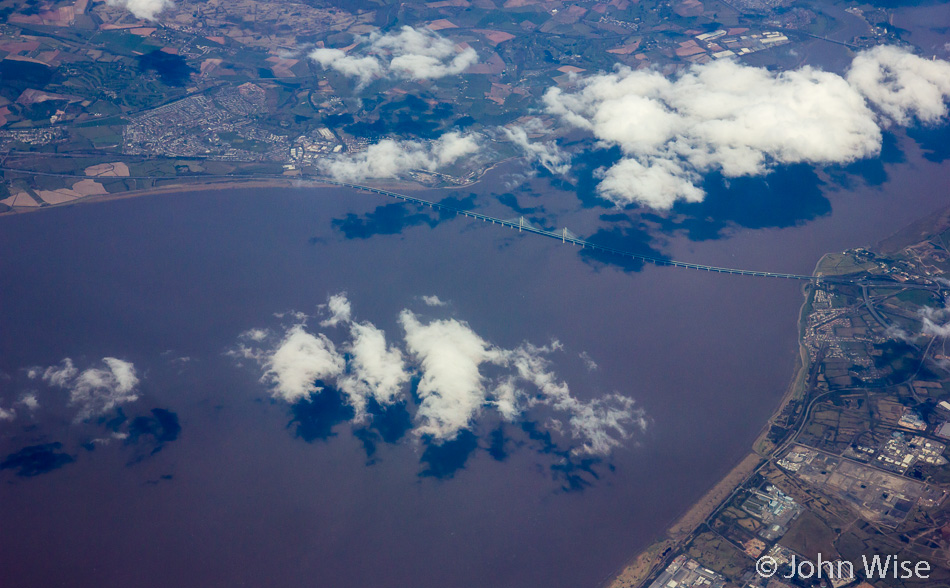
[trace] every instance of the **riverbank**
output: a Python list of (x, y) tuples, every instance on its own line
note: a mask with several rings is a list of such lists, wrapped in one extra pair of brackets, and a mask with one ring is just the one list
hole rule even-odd
[[(767, 462), (776, 446), (769, 441), (768, 436), (771, 426), (777, 417), (782, 414), (790, 403), (800, 398), (809, 368), (808, 353), (802, 342), (803, 325), (808, 314), (810, 295), (806, 285), (803, 289), (804, 300), (799, 309), (798, 323), (799, 359), (793, 376), (775, 411), (766, 423), (752, 445), (752, 451), (748, 454), (668, 528), (665, 537), (652, 543), (607, 584), (607, 588), (638, 588), (668, 565), (670, 559), (681, 551), (692, 538), (700, 526), (710, 519), (722, 506), (728, 502), (750, 477), (760, 470), (761, 466)], [(826, 256), (824, 256), (816, 263), (813, 275), (817, 274)]]
[(677, 520), (668, 530), (665, 538), (651, 544), (642, 552), (609, 583), (609, 588), (635, 588), (666, 566), (670, 555), (682, 549), (700, 525), (710, 518), (759, 467), (763, 461), (762, 457), (754, 453), (749, 453)]
[(72, 206), (101, 203), (153, 195), (175, 194), (233, 189), (273, 188), (306, 187), (331, 187), (330, 185), (317, 181), (305, 181), (289, 178), (285, 180), (281, 179), (274, 179), (232, 180), (228, 179), (212, 180), (203, 177), (200, 183), (185, 182), (100, 195), (94, 195), (59, 204), (31, 207), (17, 207), (0, 213), (0, 217), (34, 212)]
[[(197, 192), (231, 188), (235, 189), (252, 188), (289, 188), (310, 187), (321, 188), (340, 187), (325, 179), (296, 175), (292, 176), (249, 177), (236, 178), (232, 176), (209, 177), (205, 176), (183, 177), (128, 177), (124, 179), (157, 183), (161, 185), (106, 194), (91, 195), (59, 203), (46, 203), (42, 205), (13, 207), (5, 211), (0, 211), (0, 217), (4, 216), (79, 204), (104, 202), (150, 195), (158, 195), (170, 193)], [(419, 190), (435, 190), (469, 188), (481, 181), (486, 175), (503, 164), (516, 160), (516, 157), (509, 157), (498, 161), (469, 175), (463, 182), (456, 184), (451, 182), (441, 186), (432, 186), (417, 182), (401, 180), (393, 178), (377, 179), (371, 182), (372, 186), (382, 189), (414, 191)], [(52, 174), (58, 177), (67, 177), (81, 180), (96, 179), (95, 176)], [(22, 169), (22, 174), (38, 173)]]

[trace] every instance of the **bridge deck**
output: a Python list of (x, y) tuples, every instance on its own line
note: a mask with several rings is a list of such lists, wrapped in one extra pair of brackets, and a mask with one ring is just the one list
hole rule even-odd
[(594, 243), (559, 232), (549, 231), (526, 225), (517, 221), (505, 220), (479, 213), (387, 190), (338, 181), (326, 181), (330, 184), (378, 194), (432, 208), (470, 217), (474, 219), (501, 225), (524, 232), (532, 233), (594, 250), (664, 266), (678, 267), (706, 271), (737, 275), (810, 281), (819, 281), (843, 283), (851, 283), (855, 280), (841, 278), (759, 271), (733, 268), (728, 268), (685, 262), (631, 252)]

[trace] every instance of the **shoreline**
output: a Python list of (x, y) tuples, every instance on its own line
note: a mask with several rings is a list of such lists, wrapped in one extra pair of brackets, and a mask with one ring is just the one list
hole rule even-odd
[[(214, 178), (193, 176), (194, 182), (188, 177), (148, 178), (148, 181), (158, 182), (173, 181), (180, 182), (158, 186), (105, 194), (87, 196), (56, 204), (45, 203), (38, 206), (11, 208), (0, 213), (0, 217), (83, 204), (92, 204), (145, 196), (218, 190), (229, 188), (245, 189), (250, 188), (340, 188), (340, 186), (328, 183), (323, 179), (305, 176), (267, 177), (261, 178)], [(383, 178), (373, 181), (370, 185), (385, 189), (394, 189), (410, 191), (433, 190), (446, 190), (466, 188), (476, 185), (490, 172), (502, 165), (518, 158), (510, 157), (496, 162), (472, 175), (470, 179), (462, 184), (439, 186), (427, 186), (416, 182), (394, 178)], [(97, 176), (83, 176), (75, 175), (76, 179), (95, 179)], [(127, 178), (137, 180), (146, 178)], [(28, 174), (30, 170), (22, 170)]]
[[(34, 213), (40, 211), (63, 208), (71, 206), (97, 204), (152, 195), (166, 195), (170, 193), (187, 193), (223, 190), (229, 188), (242, 189), (253, 188), (336, 187), (316, 180), (275, 179), (250, 179), (232, 180), (222, 179), (217, 181), (208, 179), (195, 183), (183, 183), (105, 194), (89, 196), (58, 204), (51, 204), (44, 206), (12, 208), (8, 211), (0, 212), (0, 218), (7, 216)], [(298, 186), (292, 184), (308, 184)]]
[(765, 460), (752, 450), (743, 457), (721, 478), (713, 484), (702, 496), (674, 520), (663, 536), (649, 544), (618, 572), (614, 574), (605, 582), (599, 585), (608, 588), (637, 588), (643, 586), (644, 582), (667, 565), (668, 555), (684, 545), (701, 525), (720, 508), (749, 477), (756, 472)]
[[(797, 366), (790, 382), (776, 409), (766, 422), (753, 444), (752, 451), (767, 458), (759, 450), (760, 445), (764, 441), (776, 417), (782, 413), (787, 405), (800, 393), (804, 380), (811, 366), (807, 350), (802, 341), (802, 328), (806, 308), (809, 302), (809, 293), (804, 289), (809, 286), (807, 284), (802, 287), (803, 300), (799, 310), (797, 323), (798, 329), (798, 355)], [(813, 270), (812, 275), (819, 275), (819, 269), (829, 254), (827, 253), (819, 258)], [(768, 453), (774, 452), (777, 447), (771, 449)]]
[[(90, 205), (148, 196), (214, 191), (229, 189), (270, 188), (329, 188), (344, 189), (339, 186), (317, 179), (303, 179), (295, 177), (286, 178), (244, 179), (213, 179), (205, 178), (198, 182), (179, 183), (99, 195), (93, 195), (57, 204), (48, 204), (43, 206), (14, 208), (0, 213), (0, 218), (80, 205)], [(438, 187), (430, 188), (415, 184), (398, 182), (378, 183), (379, 187), (397, 188), (410, 191), (429, 189), (435, 190), (453, 188), (451, 187)]]
[[(786, 390), (773, 413), (765, 423), (753, 442), (748, 453), (742, 458), (721, 478), (716, 482), (695, 502), (676, 518), (661, 538), (657, 538), (638, 553), (616, 573), (598, 585), (605, 588), (642, 588), (646, 581), (668, 565), (669, 555), (682, 548), (692, 537), (700, 526), (718, 511), (749, 478), (771, 459), (771, 453), (779, 447), (773, 448), (764, 456), (759, 447), (766, 438), (775, 417), (782, 413), (787, 405), (801, 393), (802, 384), (807, 375), (809, 367), (807, 352), (802, 342), (801, 327), (809, 296), (803, 285), (802, 292), (804, 299), (799, 309), (797, 325), (798, 355), (797, 364)], [(812, 273), (814, 276), (828, 254), (824, 254), (817, 262)]]

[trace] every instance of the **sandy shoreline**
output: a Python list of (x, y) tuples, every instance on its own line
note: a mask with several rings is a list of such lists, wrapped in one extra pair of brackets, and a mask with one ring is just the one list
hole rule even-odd
[[(174, 193), (199, 192), (232, 188), (238, 189), (257, 188), (338, 188), (342, 187), (316, 178), (289, 176), (285, 178), (225, 178), (215, 179), (196, 176), (193, 182), (188, 181), (155, 187), (84, 197), (66, 202), (44, 206), (11, 208), (11, 210), (0, 212), (0, 217), (80, 204), (100, 203), (136, 197)], [(471, 187), (483, 179), (485, 175), (501, 165), (518, 158), (512, 157), (494, 163), (473, 176), (471, 180), (462, 184), (432, 187), (409, 181), (394, 179), (374, 181), (372, 185), (381, 189), (414, 191), (421, 190), (447, 190)], [(168, 180), (178, 180), (187, 178), (168, 178)], [(166, 181), (162, 178), (155, 178), (155, 181)], [(86, 176), (74, 176), (78, 178), (86, 178)]]
[[(291, 176), (286, 178), (246, 179), (236, 179), (224, 178), (218, 179), (194, 178), (201, 181), (169, 184), (161, 186), (85, 197), (58, 204), (49, 204), (45, 206), (16, 208), (0, 213), (0, 217), (86, 204), (94, 204), (147, 196), (224, 190), (229, 189), (272, 188), (345, 188), (319, 179), (311, 179)], [(411, 191), (426, 190), (442, 190), (462, 188), (472, 186), (477, 180), (463, 185), (450, 186), (429, 187), (414, 183), (395, 180), (380, 182), (374, 182), (373, 186), (383, 189)]]
[[(801, 341), (801, 336), (799, 331), (799, 361), (791, 380), (774, 413), (765, 424), (753, 444), (749, 453), (672, 524), (665, 535), (649, 545), (609, 581), (603, 584), (611, 588), (638, 588), (666, 562), (667, 556), (672, 550), (681, 549), (697, 528), (717, 510), (749, 476), (759, 469), (768, 456), (758, 450), (767, 436), (774, 418), (780, 414), (788, 403), (800, 393), (801, 385), (809, 367), (807, 351)], [(803, 290), (804, 299), (799, 309), (798, 325), (800, 330), (809, 295)], [(826, 256), (821, 256), (812, 273), (816, 274)]]
[(750, 452), (722, 478), (717, 482), (696, 502), (679, 517), (674, 522), (663, 538), (652, 543), (641, 552), (610, 581), (609, 588), (636, 588), (655, 572), (659, 571), (658, 567), (663, 563), (671, 550), (680, 549), (698, 527), (715, 512), (722, 503), (730, 498), (736, 488), (740, 485), (755, 471), (764, 459), (754, 452)]
[(91, 196), (59, 204), (53, 204), (46, 206), (17, 208), (0, 213), (0, 217), (79, 205), (94, 204), (153, 195), (161, 195), (196, 192), (217, 191), (228, 189), (269, 188), (339, 188), (337, 186), (316, 180), (303, 180), (295, 178), (281, 179), (233, 180), (224, 179), (217, 181), (202, 180), (202, 182), (173, 184), (157, 187)]

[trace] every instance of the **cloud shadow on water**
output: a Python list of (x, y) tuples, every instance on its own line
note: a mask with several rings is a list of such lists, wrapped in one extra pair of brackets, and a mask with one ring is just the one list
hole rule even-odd
[(562, 484), (561, 489), (565, 492), (579, 492), (591, 486), (601, 478), (592, 467), (602, 462), (599, 458), (591, 457), (578, 458), (572, 455), (565, 455), (561, 460), (550, 467), (553, 479)]
[(98, 424), (114, 432), (120, 432), (122, 426), (129, 420), (122, 408), (118, 407), (111, 415), (104, 415), (99, 417)]
[(532, 214), (538, 212), (543, 211), (543, 207), (523, 207), (519, 204), (517, 196), (513, 193), (509, 192), (497, 196), (498, 201), (505, 206), (511, 209), (516, 213), (521, 215), (528, 214)]
[(606, 149), (595, 147), (591, 144), (579, 150), (572, 160), (571, 174), (575, 177), (573, 182), (557, 177), (552, 177), (551, 182), (553, 187), (570, 192), (575, 192), (580, 201), (583, 208), (611, 208), (615, 207), (614, 203), (598, 194), (597, 187), (600, 183), (599, 170), (606, 169), (619, 162), (622, 158), (622, 151), (617, 145)]
[(377, 207), (374, 211), (363, 215), (348, 213), (344, 218), (331, 220), (333, 227), (341, 231), (346, 239), (366, 239), (379, 235), (388, 235), (399, 234), (406, 228), (426, 224), (432, 228), (440, 221), (428, 212), (412, 212), (417, 206), (404, 203), (392, 203)]
[(495, 460), (501, 462), (506, 461), (511, 452), (508, 450), (509, 440), (505, 435), (504, 428), (501, 424), (489, 434), (489, 444), (487, 450), (490, 456)]
[[(559, 491), (570, 492), (581, 491), (591, 486), (602, 478), (594, 466), (604, 463), (601, 457), (575, 454), (573, 446), (559, 444), (550, 430), (541, 427), (534, 421), (524, 421), (516, 425), (498, 424), (483, 434), (480, 430), (463, 429), (453, 439), (441, 441), (425, 434), (418, 441), (422, 447), (418, 477), (449, 481), (466, 468), (472, 456), (482, 449), (496, 462), (505, 462), (514, 451), (526, 448), (551, 458), (545, 460), (552, 480), (560, 485)], [(309, 443), (324, 441), (336, 436), (335, 427), (354, 418), (355, 412), (346, 402), (345, 396), (338, 390), (317, 380), (316, 386), (324, 386), (321, 392), (291, 405), (292, 420), (288, 424), (297, 437)], [(388, 406), (379, 405), (374, 399), (368, 399), (366, 410), (369, 416), (365, 423), (357, 423), (352, 426), (351, 432), (362, 444), (367, 456), (366, 466), (375, 465), (380, 444), (396, 445), (404, 440), (411, 431), (414, 425), (409, 402), (398, 402)], [(417, 399), (418, 375), (410, 379), (410, 396)]]
[[(797, 226), (831, 213), (831, 203), (822, 193), (823, 182), (811, 164), (779, 166), (764, 177), (725, 178), (721, 172), (711, 172), (703, 178), (704, 201), (697, 203), (677, 202), (668, 213), (660, 213), (632, 205), (630, 214), (621, 212), (602, 214), (600, 219), (611, 224), (586, 237), (589, 242), (633, 253), (663, 259), (668, 258), (655, 248), (658, 234), (684, 233), (690, 240), (700, 241), (724, 238), (735, 228), (783, 228)], [(617, 207), (597, 194), (599, 180), (597, 169), (607, 169), (623, 157), (618, 147), (609, 149), (591, 149), (582, 151), (575, 159), (572, 171), (577, 178), (574, 184), (554, 178), (551, 185), (576, 192), (584, 208)], [(882, 164), (901, 161), (903, 157), (892, 134), (886, 134), (881, 158), (838, 168), (838, 174), (831, 173), (837, 181), (846, 182), (849, 176), (861, 176), (869, 185), (879, 185), (888, 179)], [(616, 266), (628, 272), (640, 272), (646, 262), (632, 258), (585, 249), (579, 252), (585, 261)]]
[(924, 152), (924, 157), (929, 161), (936, 163), (940, 163), (950, 158), (950, 123), (935, 127), (927, 127), (917, 126), (907, 130), (908, 136), (914, 140)]
[(364, 426), (354, 429), (354, 434), (362, 443), (370, 464), (375, 462), (374, 456), (379, 443), (394, 444), (400, 441), (412, 427), (412, 418), (405, 402), (398, 402), (388, 406), (381, 406), (373, 399), (368, 399), (367, 412), (371, 417), (368, 423)]
[(420, 459), (420, 463), (428, 465), (418, 476), (422, 477), (433, 477), (439, 479), (450, 479), (460, 470), (464, 468), (468, 460), (478, 447), (478, 437), (469, 430), (461, 430), (454, 439), (434, 444), (431, 439), (423, 438), (423, 442), (427, 445)]
[(307, 442), (324, 441), (337, 434), (332, 431), (334, 427), (352, 419), (355, 411), (345, 402), (344, 396), (337, 389), (327, 386), (321, 382), (317, 382), (317, 386), (323, 388), (320, 392), (312, 395), (307, 399), (299, 400), (291, 406), (292, 419), (288, 424), (288, 428), (293, 427), (295, 435)]
[[(708, 172), (703, 178), (701, 187), (705, 193), (704, 201), (696, 203), (677, 201), (668, 213), (660, 213), (632, 204), (625, 208), (636, 212), (664, 233), (683, 232), (690, 240), (701, 241), (725, 238), (734, 229), (786, 228), (801, 225), (831, 213), (831, 204), (822, 191), (824, 183), (813, 165), (802, 163), (775, 167), (765, 176), (727, 178), (719, 171)], [(551, 179), (552, 186), (576, 193), (584, 208), (616, 208), (615, 204), (599, 195), (600, 173), (620, 161), (624, 156), (618, 147), (602, 148), (581, 142), (572, 166), (574, 180), (570, 181), (555, 177)], [(859, 160), (847, 165), (829, 165), (824, 168), (833, 182), (847, 189), (854, 189), (858, 180), (870, 186), (880, 186), (889, 180), (885, 165), (907, 161), (895, 133), (884, 131), (881, 152), (877, 157)], [(925, 158), (937, 163), (950, 159), (950, 123), (937, 127), (916, 126), (907, 130), (908, 136), (915, 140), (925, 152)], [(614, 242), (613, 248), (624, 243), (630, 231), (605, 230), (589, 237), (593, 243), (598, 238)], [(626, 264), (628, 271), (637, 271), (642, 264), (635, 262)], [(604, 217), (629, 218), (626, 214), (609, 214)], [(639, 235), (638, 240), (646, 244), (650, 240)], [(598, 254), (588, 254), (592, 258), (600, 258)], [(606, 256), (599, 261), (610, 263)], [(641, 249), (638, 253), (651, 254)], [(501, 202), (513, 208), (509, 202)]]
[[(664, 259), (667, 257), (658, 250), (653, 248), (650, 244), (654, 239), (645, 223), (632, 221), (625, 213), (616, 215), (601, 215), (601, 220), (624, 223), (626, 227), (617, 224), (609, 228), (602, 228), (585, 239), (591, 243), (642, 255)], [(578, 251), (583, 260), (588, 263), (610, 265), (616, 266), (626, 272), (638, 272), (642, 270), (646, 262), (638, 259), (588, 248), (583, 248)]]
[[(456, 217), (453, 213), (446, 211), (437, 211), (414, 204), (401, 202), (394, 202), (378, 206), (374, 211), (364, 214), (347, 213), (345, 217), (331, 220), (332, 226), (341, 232), (346, 239), (368, 239), (375, 236), (400, 234), (408, 227), (427, 225), (432, 228), (445, 220)], [(475, 207), (475, 195), (470, 195), (464, 198), (453, 196), (443, 199), (438, 203), (469, 211)], [(316, 239), (311, 239), (312, 244), (317, 243)]]
[(146, 480), (144, 484), (147, 486), (156, 486), (164, 482), (169, 482), (174, 479), (174, 475), (170, 474), (164, 474), (155, 479), (150, 480)]
[[(476, 202), (477, 195), (472, 193), (463, 198), (456, 195), (451, 195), (437, 202), (441, 204), (463, 210), (471, 210), (477, 207)], [(438, 215), (440, 220), (444, 220), (454, 218), (455, 214), (449, 211), (439, 210)]]
[(7, 456), (0, 464), (0, 470), (11, 469), (16, 471), (16, 475), (22, 477), (32, 477), (51, 472), (75, 461), (74, 457), (60, 451), (62, 444), (58, 442), (46, 444), (34, 445), (26, 447), (17, 452)]
[(149, 456), (154, 455), (162, 450), (166, 444), (177, 440), (181, 431), (181, 427), (176, 413), (165, 409), (157, 408), (151, 410), (152, 416), (139, 416), (133, 419), (129, 426), (129, 435), (126, 441), (126, 445), (137, 446), (136, 455), (129, 463), (129, 465), (140, 462)]
[[(537, 449), (540, 453), (552, 455), (561, 458), (549, 467), (553, 480), (561, 484), (561, 490), (565, 492), (579, 492), (591, 486), (600, 479), (600, 475), (594, 470), (594, 466), (602, 463), (602, 459), (595, 456), (579, 456), (569, 449), (560, 448), (554, 441), (551, 432), (539, 430), (536, 423), (528, 421), (521, 424), (521, 429), (530, 439), (538, 444)], [(613, 470), (613, 466), (607, 465), (608, 469)]]
[(642, 218), (656, 222), (664, 232), (684, 232), (690, 240), (699, 241), (718, 239), (727, 236), (728, 229), (737, 227), (753, 229), (794, 227), (831, 213), (831, 204), (821, 191), (822, 181), (810, 164), (799, 164), (780, 167), (763, 177), (726, 178), (719, 172), (710, 173), (705, 178), (702, 186), (706, 193), (704, 201), (697, 203), (677, 202), (667, 216), (647, 212)]
[(877, 157), (859, 160), (845, 166), (828, 166), (828, 172), (835, 182), (847, 189), (853, 189), (857, 187), (854, 181), (854, 177), (860, 177), (868, 186), (881, 186), (889, 179), (884, 165), (905, 162), (905, 157), (899, 146), (897, 136), (892, 133), (884, 131), (882, 138), (881, 154)]

